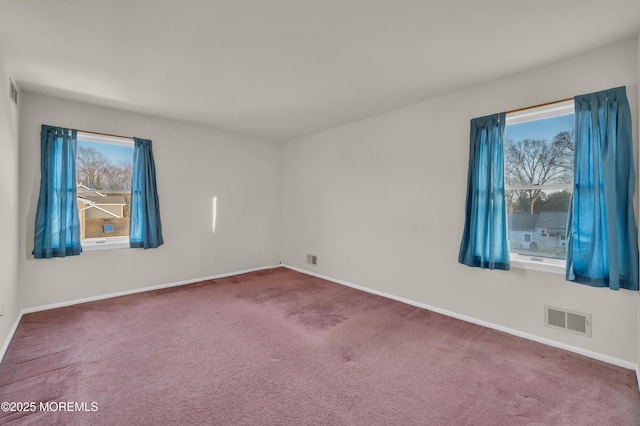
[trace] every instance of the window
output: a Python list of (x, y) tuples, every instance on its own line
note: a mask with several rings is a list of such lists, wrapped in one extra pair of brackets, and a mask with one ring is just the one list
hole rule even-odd
[(76, 176), (78, 208), (81, 226), (81, 242), (84, 250), (107, 248), (129, 247), (129, 229), (133, 158), (133, 139), (82, 132), (78, 132), (78, 139), (76, 159)]
[(506, 123), (505, 164), (505, 182), (509, 246), (512, 260), (519, 261), (534, 261), (564, 266), (566, 255), (565, 232), (573, 184), (574, 118), (574, 102), (573, 100), (507, 114)]

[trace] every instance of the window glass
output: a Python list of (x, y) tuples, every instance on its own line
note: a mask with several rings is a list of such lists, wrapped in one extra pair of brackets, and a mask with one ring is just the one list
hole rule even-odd
[(539, 258), (566, 259), (565, 232), (569, 206), (572, 193), (573, 173), (574, 125), (573, 102), (569, 101), (565, 106), (561, 105), (540, 108), (538, 112), (533, 110), (507, 116), (505, 155), (505, 180), (510, 249), (512, 253)]
[(76, 181), (78, 193), (78, 207), (81, 224), (81, 238), (83, 245), (121, 241), (128, 239), (129, 233), (131, 190), (133, 163), (133, 140), (78, 132), (78, 139), (76, 165)]

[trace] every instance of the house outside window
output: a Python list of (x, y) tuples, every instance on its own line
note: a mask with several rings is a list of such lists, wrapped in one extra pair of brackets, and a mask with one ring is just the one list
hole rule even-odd
[(78, 139), (76, 165), (77, 202), (81, 226), (81, 242), (84, 250), (103, 248), (129, 247), (129, 231), (131, 192), (133, 161), (133, 139), (83, 132), (78, 132)]
[(505, 181), (508, 227), (508, 236), (512, 260), (532, 260), (563, 266), (566, 258), (566, 247), (565, 234), (573, 183), (574, 117), (574, 102), (572, 100), (554, 104), (507, 114), (505, 153)]

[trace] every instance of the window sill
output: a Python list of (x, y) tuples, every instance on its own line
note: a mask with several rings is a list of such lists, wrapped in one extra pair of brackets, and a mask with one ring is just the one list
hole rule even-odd
[(532, 256), (525, 256), (511, 253), (510, 258), (510, 262), (511, 266), (517, 268), (547, 272), (561, 275), (565, 275), (566, 271), (565, 261), (558, 259), (536, 258), (542, 260), (532, 260)]
[(82, 242), (82, 247), (83, 251), (92, 251), (127, 248), (130, 248), (129, 238), (110, 238), (108, 239), (104, 239), (86, 240)]

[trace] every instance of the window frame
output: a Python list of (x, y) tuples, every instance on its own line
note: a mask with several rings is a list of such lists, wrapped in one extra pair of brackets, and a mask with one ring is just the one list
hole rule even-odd
[[(575, 114), (575, 104), (573, 99), (511, 112), (506, 114), (506, 126), (514, 124), (536, 121), (548, 118), (571, 114)], [(560, 259), (527, 255), (523, 255), (513, 252), (510, 247), (510, 263), (512, 267), (560, 274), (564, 275), (566, 272), (566, 259)], [(571, 184), (552, 184), (548, 185), (544, 185), (544, 188), (553, 189), (573, 189)], [(505, 185), (505, 191), (521, 189), (528, 189), (524, 186), (509, 186)], [(507, 235), (509, 232), (509, 228), (507, 224)], [(506, 167), (506, 156), (505, 158), (505, 169)], [(505, 151), (506, 149), (506, 139), (505, 141)]]
[[(130, 236), (125, 237), (119, 237), (97, 238), (87, 239), (81, 240), (82, 251), (93, 251), (115, 249), (130, 248)], [(134, 147), (134, 142), (133, 138), (127, 138), (104, 134), (85, 131), (77, 131), (77, 141), (82, 141), (108, 144)], [(131, 194), (132, 190), (108, 190), (109, 193), (116, 193)], [(76, 175), (76, 184), (78, 183)]]

